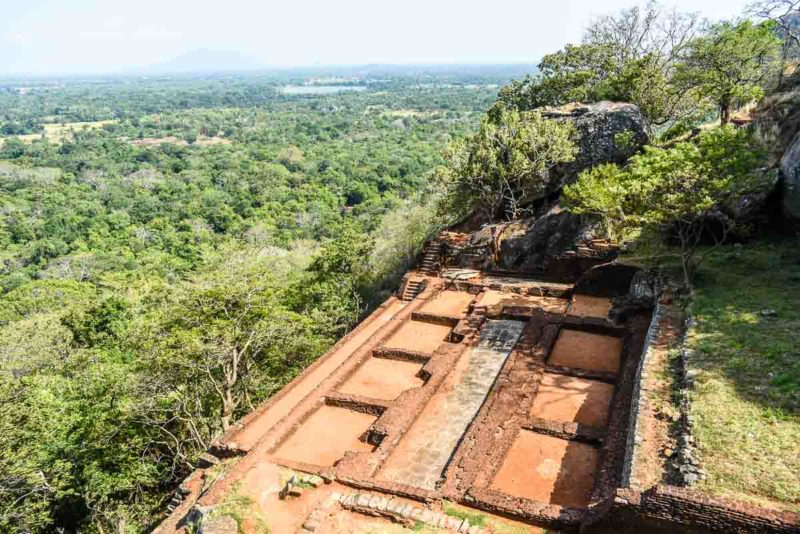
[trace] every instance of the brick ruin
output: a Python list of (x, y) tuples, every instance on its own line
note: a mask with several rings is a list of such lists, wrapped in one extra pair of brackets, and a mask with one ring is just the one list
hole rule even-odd
[[(749, 510), (704, 501), (687, 490), (659, 486), (639, 491), (630, 483), (636, 467), (635, 440), (640, 413), (643, 358), (659, 332), (661, 311), (642, 306), (619, 310), (637, 284), (637, 270), (613, 265), (599, 266), (573, 282), (542, 281), (515, 273), (493, 273), (450, 266), (448, 260), (463, 238), (446, 233), (427, 247), (417, 269), (405, 275), (399, 290), (346, 337), (265, 404), (242, 419), (204, 455), (206, 464), (186, 480), (158, 532), (186, 531), (233, 493), (244, 491), (275, 521), (270, 532), (325, 532), (358, 531), (343, 525), (343, 514), (369, 514), (408, 524), (421, 523), (459, 532), (491, 531), (439, 511), (444, 500), (491, 515), (562, 532), (619, 532), (646, 527), (671, 532), (718, 530), (708, 516), (730, 518), (723, 531), (790, 531), (797, 517)], [(295, 502), (284, 498), (297, 478), (279, 474), (289, 472), (313, 481), (313, 495)], [(217, 531), (209, 520), (201, 528), (204, 533)]]

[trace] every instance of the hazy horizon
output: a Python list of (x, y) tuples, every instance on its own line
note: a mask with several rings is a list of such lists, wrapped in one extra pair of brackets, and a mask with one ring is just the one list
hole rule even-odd
[[(628, 0), (566, 1), (544, 4), (512, 0), (497, 0), (489, 4), (472, 0), (429, 2), (410, 0), (401, 5), (382, 5), (361, 0), (342, 0), (335, 2), (308, 0), (289, 3), (230, 0), (221, 11), (219, 2), (177, 0), (170, 2), (142, 0), (136, 4), (111, 0), (73, 0), (67, 3), (50, 0), (32, 0), (7, 6), (0, 24), (0, 76), (37, 75), (124, 74), (158, 66), (205, 49), (223, 61), (226, 53), (233, 59), (241, 56), (244, 68), (274, 69), (374, 65), (447, 65), (530, 64), (567, 43), (578, 41), (592, 18), (638, 4)], [(680, 0), (663, 3), (685, 11), (697, 11), (711, 20), (739, 16), (749, 0), (710, 0), (699, 2)]]

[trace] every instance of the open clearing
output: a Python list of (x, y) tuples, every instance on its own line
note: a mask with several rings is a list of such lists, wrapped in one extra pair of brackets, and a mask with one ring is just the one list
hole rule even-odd
[[(44, 135), (50, 142), (61, 143), (66, 139), (72, 137), (74, 132), (86, 130), (99, 129), (106, 125), (113, 124), (117, 122), (116, 120), (101, 120), (103, 121), (83, 122), (61, 123), (44, 124)], [(26, 142), (30, 142), (41, 139), (43, 135), (42, 133), (37, 133), (33, 134), (27, 134), (7, 137), (9, 138), (16, 138)], [(4, 139), (0, 137), (0, 144), (2, 144)]]
[(607, 298), (577, 294), (573, 296), (569, 311), (569, 314), (578, 316), (606, 318), (612, 306), (611, 300)]
[(788, 238), (777, 241), (739, 247), (724, 247), (710, 257), (698, 276), (691, 313), (696, 322), (687, 339), (687, 345), (695, 351), (689, 361), (690, 368), (698, 374), (690, 410), (696, 422), (694, 430), (702, 464), (709, 476), (699, 485), (703, 490), (798, 511), (800, 500), (800, 239)]
[(451, 330), (452, 327), (412, 320), (404, 323), (398, 330), (384, 345), (388, 349), (398, 349), (426, 353), (433, 353), (441, 344), (445, 342), (447, 336)]
[(545, 373), (541, 382), (531, 410), (531, 416), (567, 422), (575, 422), (599, 428), (604, 428), (608, 420), (610, 405), (614, 391), (614, 386), (603, 382), (567, 376)]

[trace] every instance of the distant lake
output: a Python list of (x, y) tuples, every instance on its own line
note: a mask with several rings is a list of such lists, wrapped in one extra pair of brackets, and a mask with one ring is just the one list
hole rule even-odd
[(281, 88), (281, 92), (288, 94), (331, 94), (346, 91), (363, 91), (368, 89), (364, 86), (332, 85), (286, 85)]

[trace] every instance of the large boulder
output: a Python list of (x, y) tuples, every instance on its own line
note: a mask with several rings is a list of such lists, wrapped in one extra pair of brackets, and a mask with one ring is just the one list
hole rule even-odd
[(562, 209), (556, 200), (563, 185), (575, 182), (581, 171), (603, 163), (624, 163), (648, 142), (647, 122), (637, 106), (625, 103), (600, 102), (592, 104), (575, 104), (554, 108), (543, 108), (539, 110), (545, 118), (558, 121), (571, 121), (575, 127), (575, 141), (579, 149), (575, 160), (552, 169), (547, 178), (547, 185), (539, 196), (527, 199), (535, 216), (506, 223), (486, 225), (477, 230), (481, 221), (474, 216), (459, 226), (461, 232), (473, 230), (468, 243), (458, 247), (456, 264), (462, 267), (496, 271), (510, 271), (573, 281), (589, 268), (608, 261), (615, 256), (617, 250), (602, 239), (597, 239), (597, 225), (591, 218), (579, 216)]
[(550, 174), (549, 194), (575, 181), (580, 172), (602, 163), (615, 163), (622, 164), (639, 151), (649, 140), (646, 120), (638, 107), (633, 104), (603, 101), (591, 104), (575, 104), (554, 108), (545, 108), (541, 109), (543, 117), (559, 121), (569, 121), (574, 124), (576, 132), (576, 140), (579, 150), (574, 161), (557, 166)]
[(800, 134), (799, 132), (784, 153), (780, 163), (780, 168), (782, 180), (781, 193), (782, 213), (789, 224), (796, 227), (800, 225)]

